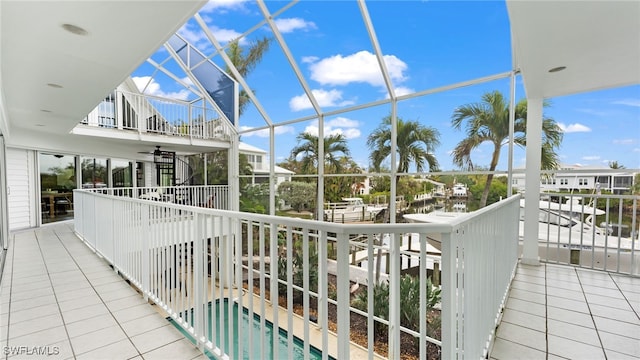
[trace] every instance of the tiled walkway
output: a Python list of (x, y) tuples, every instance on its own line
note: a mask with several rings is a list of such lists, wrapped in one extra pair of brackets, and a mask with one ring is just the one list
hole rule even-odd
[[(199, 351), (103, 261), (99, 258), (72, 233), (72, 224), (65, 223), (12, 234), (0, 292), (0, 346), (3, 358), (87, 359), (187, 359), (204, 358)], [(40, 352), (40, 356), (33, 355), (33, 351)]]
[(640, 359), (640, 278), (631, 277), (564, 266), (547, 264), (536, 267), (519, 265), (491, 355), (493, 359)]
[[(103, 261), (72, 234), (72, 224), (66, 223), (12, 234), (0, 292), (0, 345), (2, 358), (93, 359), (187, 359), (204, 358), (199, 351)], [(495, 359), (640, 359), (640, 279), (601, 272), (547, 264), (536, 267), (519, 265), (491, 355)], [(33, 355), (34, 350), (51, 355)]]

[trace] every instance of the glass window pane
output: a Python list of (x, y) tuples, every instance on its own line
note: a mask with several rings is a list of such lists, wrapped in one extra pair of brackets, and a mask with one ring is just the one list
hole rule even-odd
[(41, 200), (40, 205), (41, 209), (42, 223), (48, 223), (56, 221), (67, 220), (73, 218), (73, 191), (76, 187), (76, 180), (75, 157), (70, 155), (52, 154), (46, 154), (42, 153), (39, 157), (40, 170)]

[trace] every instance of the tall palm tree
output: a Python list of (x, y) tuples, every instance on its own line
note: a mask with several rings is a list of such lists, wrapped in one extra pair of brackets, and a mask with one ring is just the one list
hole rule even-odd
[[(422, 172), (427, 164), (430, 171), (435, 171), (439, 168), (437, 160), (433, 154), (436, 147), (440, 144), (439, 139), (439, 132), (435, 128), (424, 126), (416, 121), (409, 121), (405, 122), (401, 118), (397, 118), (397, 134), (396, 149), (398, 157), (398, 166), (397, 171), (401, 173), (408, 172), (410, 165), (415, 162), (417, 172)], [(367, 140), (367, 145), (371, 149), (370, 160), (375, 170), (379, 173), (382, 163), (391, 155), (392, 125), (392, 120), (391, 116), (386, 116), (382, 121), (381, 125), (370, 134)], [(378, 248), (376, 263), (376, 283), (380, 278), (381, 261), (382, 255), (381, 248)], [(388, 208), (385, 215), (384, 223), (389, 222), (391, 215)], [(379, 235), (379, 245), (382, 245), (383, 234)], [(399, 181), (397, 177), (395, 183), (397, 189)]]
[[(226, 52), (232, 63), (236, 68), (241, 76), (244, 78), (252, 71), (261, 60), (263, 56), (268, 50), (272, 40), (271, 38), (263, 37), (264, 38), (251, 42), (246, 49), (241, 46), (238, 39), (231, 41), (228, 45)], [(242, 89), (239, 94), (239, 114), (243, 113), (250, 100), (250, 99), (246, 91)], [(225, 67), (224, 71), (232, 77), (234, 77), (227, 65)]]
[[(295, 158), (302, 153), (301, 166), (304, 174), (316, 174), (318, 167), (321, 163), (319, 161), (319, 141), (318, 136), (304, 132), (297, 136), (298, 145), (293, 148), (291, 152), (292, 158)], [(346, 138), (341, 134), (333, 134), (324, 138), (324, 160), (322, 163), (327, 169), (331, 169), (338, 173), (342, 170), (341, 158), (350, 156), (350, 151), (347, 144)]]
[[(408, 172), (410, 165), (414, 163), (418, 172), (424, 171), (427, 164), (430, 171), (437, 171), (438, 167), (438, 162), (434, 155), (435, 148), (440, 144), (439, 137), (440, 135), (437, 129), (423, 125), (416, 121), (404, 121), (398, 117), (397, 132), (397, 136), (398, 172)], [(382, 162), (391, 155), (391, 116), (387, 116), (382, 120), (382, 124), (370, 134), (367, 140), (367, 144), (371, 151), (370, 159), (375, 170), (379, 171)]]
[[(481, 102), (463, 105), (455, 109), (451, 121), (454, 128), (460, 130), (464, 123), (467, 137), (459, 142), (453, 151), (453, 162), (461, 168), (472, 170), (474, 166), (470, 156), (472, 151), (485, 142), (493, 143), (494, 147), (489, 171), (494, 171), (498, 163), (502, 146), (508, 142), (509, 134), (509, 107), (507, 99), (498, 91), (482, 94)], [(543, 115), (542, 128), (542, 149), (541, 168), (545, 170), (556, 169), (559, 165), (559, 160), (556, 151), (561, 144), (563, 136), (562, 131), (554, 119), (547, 117)], [(525, 98), (516, 103), (514, 130), (514, 143), (523, 147), (526, 146), (527, 103)], [(494, 175), (489, 173), (480, 202), (480, 207), (484, 207), (486, 204), (492, 180)], [(546, 101), (543, 106), (550, 106)]]

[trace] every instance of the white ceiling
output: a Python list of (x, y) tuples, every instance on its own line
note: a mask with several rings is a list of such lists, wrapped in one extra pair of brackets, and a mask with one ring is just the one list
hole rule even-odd
[[(640, 1), (572, 1), (507, 1), (512, 31), (512, 45), (515, 59), (514, 66), (520, 69), (522, 74), (527, 96), (531, 98), (546, 98), (628, 85), (640, 84)], [(558, 66), (566, 66), (565, 70), (554, 73), (547, 71)]]
[[(83, 118), (111, 91), (156, 50), (206, 2), (202, 0), (179, 1), (0, 1), (0, 17), (1, 51), (0, 56), (2, 92), (4, 96), (5, 114), (8, 119), (7, 145), (37, 147), (33, 142), (21, 143), (32, 134), (42, 132), (62, 141), (61, 145), (71, 151), (77, 150), (69, 132)], [(63, 29), (62, 24), (71, 24), (81, 27), (89, 33), (85, 36), (75, 35)], [(78, 153), (91, 153), (103, 143), (100, 139), (94, 139), (95, 149), (79, 149)], [(53, 88), (46, 84), (58, 84), (63, 88)]]
[[(34, 148), (52, 148), (54, 143), (72, 153), (89, 154), (109, 154), (119, 149), (121, 153), (153, 150), (153, 144), (148, 142), (131, 142), (116, 149), (108, 139), (92, 138), (79, 140), (80, 136), (69, 135), (69, 131), (113, 89), (121, 82), (205, 3), (201, 0), (189, 1), (5, 1), (0, 1), (0, 80), (6, 125), (0, 120), (0, 131), (5, 132), (7, 145)], [(640, 1), (507, 1), (511, 24), (514, 67), (521, 70), (528, 97), (552, 97), (587, 91), (640, 83)], [(88, 35), (80, 36), (69, 33), (60, 26), (66, 22), (87, 29)], [(550, 74), (548, 69), (566, 65), (566, 70)], [(59, 84), (63, 88), (51, 88), (49, 83)]]

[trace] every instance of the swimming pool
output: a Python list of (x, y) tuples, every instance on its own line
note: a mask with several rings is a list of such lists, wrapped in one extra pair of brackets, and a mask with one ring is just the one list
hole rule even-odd
[[(260, 316), (254, 313), (252, 324), (253, 328), (253, 343), (249, 345), (249, 316), (247, 308), (243, 308), (242, 324), (243, 344), (243, 359), (249, 359), (250, 351), (256, 358), (261, 355), (260, 343), (261, 331), (261, 321)], [(228, 299), (224, 299), (220, 307), (220, 299), (215, 302), (216, 319), (220, 319), (220, 311), (222, 310), (225, 317), (223, 327), (225, 343), (219, 345), (225, 353), (229, 353), (228, 348), (228, 309), (229, 303)], [(265, 355), (269, 358), (273, 358), (273, 324), (269, 321), (265, 320)], [(279, 356), (284, 359), (288, 358), (288, 350), (289, 344), (287, 331), (279, 328), (278, 352)], [(302, 340), (294, 336), (293, 339), (293, 359), (304, 359), (304, 344)], [(233, 340), (234, 354), (238, 355), (238, 330), (237, 323), (235, 321), (233, 331)], [(310, 345), (310, 359), (317, 360), (323, 359), (321, 351)], [(169, 318), (169, 321), (185, 335), (191, 342), (195, 344), (195, 340), (173, 320)], [(233, 319), (238, 319), (238, 304), (233, 302)], [(218, 322), (216, 325), (216, 343), (220, 344), (220, 326)], [(210, 301), (209, 306), (209, 318), (211, 318), (211, 312), (212, 304)], [(214, 358), (211, 354), (207, 354), (210, 358)], [(333, 359), (330, 355), (328, 359)]]

